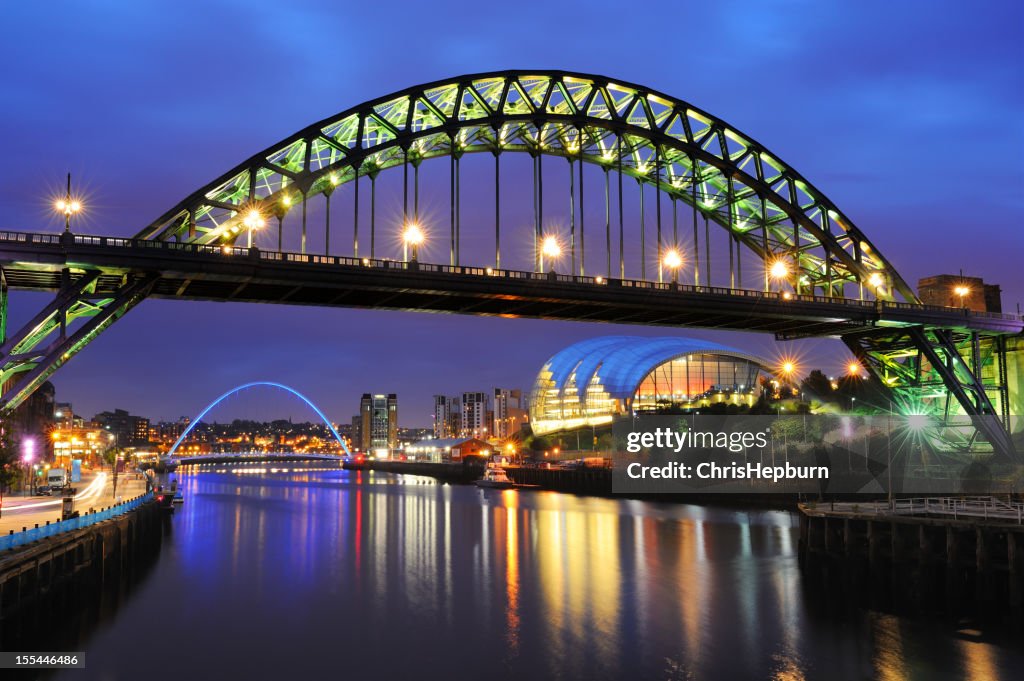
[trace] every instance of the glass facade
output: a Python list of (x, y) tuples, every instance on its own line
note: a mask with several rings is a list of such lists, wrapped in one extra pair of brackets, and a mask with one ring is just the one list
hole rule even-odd
[(760, 377), (770, 374), (765, 361), (728, 347), (705, 341), (683, 338), (652, 338), (611, 336), (582, 341), (562, 350), (546, 362), (536, 378), (529, 400), (530, 418), (534, 433), (542, 434), (585, 426), (608, 424), (617, 416), (634, 412), (673, 408), (694, 408), (714, 402), (727, 402), (750, 405), (758, 398)]

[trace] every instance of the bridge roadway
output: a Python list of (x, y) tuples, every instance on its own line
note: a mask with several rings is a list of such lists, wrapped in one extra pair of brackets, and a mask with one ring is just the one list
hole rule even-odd
[(270, 251), (101, 236), (0, 232), (0, 261), (6, 285), (13, 290), (55, 291), (87, 270), (102, 270), (95, 294), (115, 294), (132, 275), (159, 274), (149, 297), (345, 307), (691, 327), (770, 332), (782, 338), (841, 335), (876, 327), (928, 326), (1000, 334), (1019, 334), (1024, 326), (1020, 316), (897, 302), (874, 301), (620, 279), (383, 260)]
[(306, 454), (298, 453), (278, 453), (244, 452), (244, 453), (197, 455), (177, 458), (178, 467), (206, 464), (255, 463), (301, 462), (341, 462), (345, 458), (335, 455)]

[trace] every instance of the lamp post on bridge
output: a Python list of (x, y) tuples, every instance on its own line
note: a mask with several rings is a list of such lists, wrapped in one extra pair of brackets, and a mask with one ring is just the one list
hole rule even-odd
[(773, 261), (769, 266), (769, 276), (777, 282), (779, 292), (782, 293), (782, 286), (783, 282), (787, 281), (790, 275), (790, 268), (786, 261), (780, 258)]
[(265, 226), (266, 223), (259, 211), (255, 209), (251, 209), (247, 213), (243, 220), (243, 224), (246, 228), (247, 232), (247, 248), (253, 248), (253, 233)]
[(543, 258), (548, 257), (550, 269), (549, 274), (555, 275), (554, 266), (555, 260), (561, 256), (562, 250), (557, 238), (552, 235), (548, 235), (542, 240), (541, 257), (541, 269), (543, 272)]
[(31, 466), (34, 456), (35, 443), (33, 439), (27, 437), (22, 443), (23, 455), (22, 460), (25, 465), (26, 474), (25, 495), (26, 496), (30, 495), (31, 479)]
[(411, 247), (411, 262), (418, 263), (418, 255), (419, 247), (425, 240), (425, 236), (422, 230), (418, 224), (414, 222), (408, 224), (405, 228), (402, 235), (403, 241), (403, 259), (410, 262), (409, 253)]
[(675, 247), (665, 252), (662, 261), (664, 266), (670, 270), (671, 274), (671, 280), (674, 286), (678, 284), (678, 273), (683, 263), (682, 255)]
[(70, 232), (70, 220), (72, 215), (79, 213), (82, 209), (82, 203), (77, 199), (73, 199), (71, 193), (71, 174), (67, 173), (67, 184), (65, 197), (56, 201), (54, 207), (57, 212), (63, 214), (65, 219), (65, 232)]

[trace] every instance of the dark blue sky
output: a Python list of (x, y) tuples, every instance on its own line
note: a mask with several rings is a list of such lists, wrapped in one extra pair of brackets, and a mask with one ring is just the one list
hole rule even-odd
[[(628, 9), (620, 2), (494, 4), (396, 3), (370, 10), (350, 3), (210, 1), (162, 3), (22, 3), (6, 5), (0, 59), (2, 166), (0, 229), (58, 231), (49, 198), (69, 169), (87, 192), (88, 215), (76, 230), (129, 236), (188, 194), (245, 158), (315, 120), (406, 86), (467, 73), (510, 68), (553, 68), (596, 73), (643, 84), (703, 107), (763, 143), (820, 188), (860, 226), (912, 284), (923, 275), (960, 271), (1002, 284), (1007, 311), (1024, 299), (1022, 205), (1024, 142), (1024, 4), (1005, 2), (666, 2)], [(607, 333), (665, 334), (669, 330), (361, 311), (149, 301), (121, 320), (54, 377), (59, 397), (86, 415), (117, 406), (161, 420), (194, 413), (220, 392), (250, 379), (282, 380), (310, 396), (334, 419), (347, 421), (363, 391), (398, 391), (403, 425), (429, 424), (430, 394), (503, 386), (527, 388), (543, 360), (570, 341)], [(815, 341), (778, 348), (768, 336), (696, 333), (769, 356), (802, 352), (808, 364), (838, 372), (846, 355), (839, 342)], [(215, 417), (307, 415), (280, 393), (240, 398)], [(464, 201), (463, 223), (490, 225), (490, 201)], [(13, 303), (14, 327), (44, 300), (38, 295), (18, 294)], [(447, 205), (446, 188), (440, 198), (424, 197), (426, 207)]]

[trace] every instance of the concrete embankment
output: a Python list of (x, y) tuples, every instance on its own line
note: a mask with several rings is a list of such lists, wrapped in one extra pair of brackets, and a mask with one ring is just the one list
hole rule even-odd
[[(516, 484), (536, 486), (544, 489), (581, 494), (608, 495), (612, 492), (611, 468), (582, 468), (573, 469), (520, 467), (508, 466), (505, 471)], [(362, 465), (367, 469), (384, 472), (427, 476), (451, 482), (472, 482), (481, 478), (484, 470), (484, 463), (442, 463), (424, 462), (370, 461)]]
[(527, 485), (535, 485), (543, 489), (580, 494), (603, 495), (610, 495), (612, 491), (612, 470), (608, 468), (599, 468), (583, 467), (570, 469), (519, 467), (510, 467), (506, 469), (509, 477), (518, 484)]
[(117, 582), (130, 575), (139, 563), (157, 553), (162, 539), (162, 521), (164, 514), (154, 502), (149, 502), (123, 514), (83, 528), (62, 533), (10, 549), (0, 555), (0, 637), (9, 641), (26, 614), (60, 611), (60, 604), (70, 593), (97, 592), (108, 583)]
[(484, 465), (473, 462), (446, 463), (389, 461), (371, 460), (360, 465), (369, 470), (392, 473), (427, 476), (451, 482), (471, 482), (480, 478), (483, 473)]

